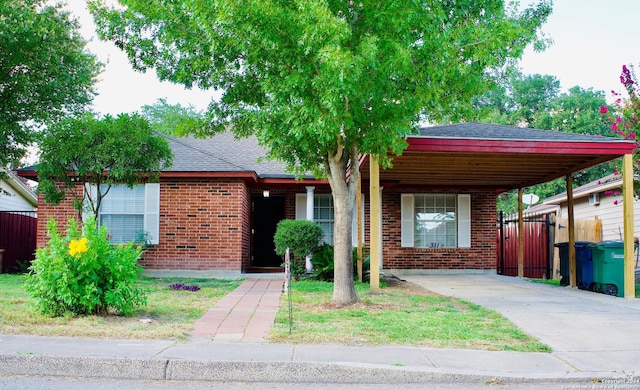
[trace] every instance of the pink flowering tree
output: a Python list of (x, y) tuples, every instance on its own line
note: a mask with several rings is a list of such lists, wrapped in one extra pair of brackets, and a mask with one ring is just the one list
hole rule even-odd
[[(600, 106), (600, 113), (608, 118), (612, 132), (618, 136), (630, 140), (634, 140), (639, 147), (640, 145), (640, 139), (638, 135), (640, 134), (640, 90), (639, 83), (632, 65), (629, 66), (623, 65), (620, 77), (620, 81), (627, 93), (627, 97), (624, 97), (622, 93), (612, 90), (611, 92), (615, 99), (611, 106)], [(637, 179), (640, 168), (638, 164), (640, 155), (640, 151), (637, 147), (633, 154), (634, 164), (634, 193), (636, 197), (640, 197), (639, 190), (640, 186)], [(613, 195), (620, 195), (619, 190)]]

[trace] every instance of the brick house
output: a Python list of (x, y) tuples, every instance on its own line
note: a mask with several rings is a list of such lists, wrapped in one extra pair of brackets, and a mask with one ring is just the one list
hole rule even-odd
[[(402, 156), (395, 158), (393, 168), (381, 171), (382, 268), (393, 272), (445, 270), (494, 270), (496, 254), (496, 195), (504, 191), (544, 182), (630, 153), (636, 144), (625, 140), (474, 123), (422, 128), (419, 134), (407, 139), (409, 145)], [(171, 273), (207, 276), (239, 276), (242, 272), (279, 271), (281, 260), (273, 251), (272, 239), (277, 222), (283, 218), (314, 219), (323, 227), (326, 242), (332, 243), (333, 209), (328, 182), (311, 177), (296, 180), (279, 162), (259, 160), (265, 153), (254, 138), (236, 139), (229, 132), (205, 139), (167, 137), (174, 154), (174, 165), (161, 175), (160, 182), (142, 184), (134, 188), (116, 187), (105, 199), (100, 217), (101, 223), (106, 224), (116, 241), (130, 241), (143, 231), (152, 245), (144, 253), (143, 268), (153, 274)], [(53, 217), (62, 225), (75, 213), (67, 202), (54, 207), (39, 200), (39, 245), (46, 244), (45, 225)], [(369, 197), (365, 194), (364, 198), (364, 245), (369, 242)], [(368, 193), (369, 183), (369, 160), (363, 157), (361, 166), (363, 192)], [(36, 177), (36, 171), (22, 170), (21, 176)]]

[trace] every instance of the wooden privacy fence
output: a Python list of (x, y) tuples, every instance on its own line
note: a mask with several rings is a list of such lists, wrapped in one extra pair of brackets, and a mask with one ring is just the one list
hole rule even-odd
[[(574, 223), (575, 241), (598, 242), (602, 241), (603, 233), (602, 228), (602, 222), (597, 216), (593, 219), (583, 219), (575, 220)], [(555, 227), (556, 243), (569, 242), (568, 218), (557, 218), (556, 226)], [(555, 248), (553, 259), (553, 274), (555, 279), (560, 279), (560, 261), (559, 248)]]
[(14, 212), (8, 211), (0, 211), (0, 249), (4, 250), (1, 257), (0, 272), (16, 272), (20, 269), (21, 264), (27, 264), (35, 258), (37, 232), (36, 228), (37, 224), (37, 216), (36, 212), (30, 212), (18, 211)]

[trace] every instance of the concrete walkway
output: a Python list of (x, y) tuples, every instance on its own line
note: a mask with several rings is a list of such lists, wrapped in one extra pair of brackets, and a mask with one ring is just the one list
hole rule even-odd
[(4, 380), (16, 375), (114, 378), (118, 379), (183, 380), (211, 381), (217, 383), (240, 382), (309, 383), (342, 384), (387, 384), (396, 388), (406, 384), (422, 384), (426, 386), (457, 383), (460, 387), (521, 384), (591, 388), (596, 383), (603, 388), (640, 388), (640, 301), (612, 297), (588, 292), (532, 283), (520, 279), (490, 275), (457, 275), (398, 276), (441, 294), (454, 296), (497, 310), (521, 328), (553, 348), (553, 353), (537, 353), (434, 348), (405, 346), (385, 346), (301, 345), (268, 343), (264, 341), (274, 318), (283, 280), (247, 280), (209, 311), (196, 325), (193, 339), (185, 343), (168, 340), (109, 340), (0, 334), (0, 377)]

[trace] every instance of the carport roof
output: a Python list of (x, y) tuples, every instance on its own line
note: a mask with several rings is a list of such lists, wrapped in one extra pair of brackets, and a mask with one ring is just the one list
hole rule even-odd
[[(393, 168), (380, 171), (380, 184), (385, 187), (416, 187), (434, 189), (483, 189), (501, 192), (515, 188), (522, 188), (552, 180), (615, 159), (635, 150), (635, 142), (611, 137), (593, 136), (525, 128), (477, 123), (459, 124), (421, 128), (418, 134), (407, 137), (409, 146), (400, 157), (393, 157)], [(365, 162), (360, 167), (365, 181), (369, 176), (369, 164)]]

